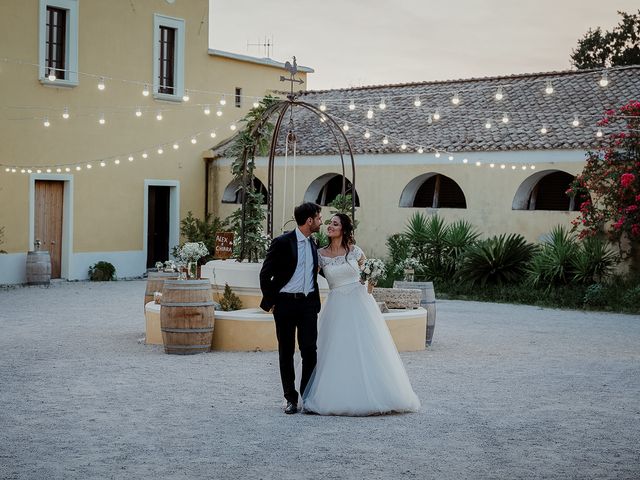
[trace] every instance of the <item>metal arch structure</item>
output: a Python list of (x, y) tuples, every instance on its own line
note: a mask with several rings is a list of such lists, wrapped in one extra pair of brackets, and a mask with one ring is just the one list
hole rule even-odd
[[(256, 139), (260, 130), (269, 120), (272, 116), (277, 115), (269, 149), (268, 167), (267, 204), (267, 234), (273, 238), (273, 212), (274, 170), (276, 153), (283, 120), (288, 112), (292, 114), (294, 107), (304, 108), (317, 116), (319, 120), (323, 120), (335, 141), (340, 157), (342, 172), (342, 195), (346, 195), (345, 156), (348, 152), (351, 165), (352, 200), (351, 211), (351, 217), (355, 222), (355, 215), (356, 199), (355, 194), (356, 188), (355, 161), (352, 147), (343, 130), (334, 119), (324, 113), (318, 108), (311, 104), (298, 100), (296, 95), (290, 93), (285, 100), (281, 100), (274, 103), (265, 110), (260, 119), (249, 133), (252, 138)], [(244, 258), (245, 248), (246, 199), (245, 192), (249, 179), (247, 169), (249, 158), (254, 158), (256, 151), (256, 142), (253, 142), (253, 147), (243, 151), (242, 167), (243, 171), (242, 208), (241, 234), (242, 239), (241, 250), (241, 258)], [(346, 153), (342, 144), (341, 139), (346, 147)]]

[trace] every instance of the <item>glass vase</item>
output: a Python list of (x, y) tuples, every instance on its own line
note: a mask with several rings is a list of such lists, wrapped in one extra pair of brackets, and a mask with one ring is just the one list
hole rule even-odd
[(196, 279), (198, 278), (197, 271), (197, 262), (193, 261), (194, 262), (188, 262), (187, 265), (187, 279)]

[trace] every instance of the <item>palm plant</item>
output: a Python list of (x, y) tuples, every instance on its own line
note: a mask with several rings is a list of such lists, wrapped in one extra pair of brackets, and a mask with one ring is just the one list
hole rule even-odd
[(443, 219), (437, 215), (428, 218), (420, 212), (415, 212), (409, 220), (407, 227), (404, 233), (410, 244), (414, 256), (419, 262), (421, 266), (419, 270), (420, 275), (433, 280), (441, 277), (445, 275), (444, 262), (444, 256), (446, 248), (446, 239), (448, 228)]
[(446, 248), (446, 252), (443, 261), (445, 268), (450, 275), (454, 275), (456, 271), (460, 268), (463, 257), (466, 250), (477, 241), (479, 234), (473, 225), (465, 220), (458, 220), (449, 226), (446, 233), (444, 241)]
[(546, 284), (548, 289), (554, 285), (569, 283), (574, 274), (574, 264), (578, 249), (578, 245), (575, 238), (562, 224), (554, 227), (536, 255), (533, 257), (529, 270), (529, 280), (534, 286), (538, 286)]
[(489, 284), (500, 285), (520, 280), (525, 274), (529, 263), (535, 250), (535, 246), (527, 242), (523, 236), (518, 234), (502, 235), (479, 241), (469, 247), (466, 251), (458, 275), (472, 284), (478, 284), (482, 286)]
[(618, 256), (609, 248), (604, 240), (596, 237), (586, 237), (581, 243), (572, 262), (572, 266), (574, 271), (573, 278), (576, 282), (587, 284), (599, 282), (611, 274), (613, 268), (618, 261)]

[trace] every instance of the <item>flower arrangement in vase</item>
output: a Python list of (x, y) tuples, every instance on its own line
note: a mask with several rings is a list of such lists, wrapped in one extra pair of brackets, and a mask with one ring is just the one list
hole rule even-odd
[(197, 263), (199, 259), (209, 254), (208, 250), (203, 242), (188, 242), (177, 249), (178, 256), (186, 265), (187, 279), (195, 279), (198, 277), (197, 270)]

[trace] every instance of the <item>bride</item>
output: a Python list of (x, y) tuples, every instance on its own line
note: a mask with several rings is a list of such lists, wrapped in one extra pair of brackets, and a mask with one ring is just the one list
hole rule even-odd
[(330, 291), (319, 317), (318, 330), (318, 362), (303, 395), (303, 405), (306, 412), (327, 415), (350, 415), (357, 416), (396, 412), (418, 411), (420, 402), (413, 390), (392, 338), (377, 304), (360, 281), (360, 267), (365, 259), (362, 250), (353, 243), (353, 227), (350, 217), (340, 213), (333, 216), (327, 230), (330, 241), (328, 246), (319, 250), (319, 263), (329, 284)]

